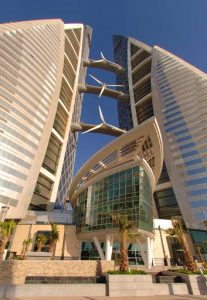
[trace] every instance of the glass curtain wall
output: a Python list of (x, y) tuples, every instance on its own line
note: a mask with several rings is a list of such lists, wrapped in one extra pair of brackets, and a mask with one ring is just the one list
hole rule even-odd
[(152, 190), (148, 176), (142, 167), (135, 167), (125, 170), (124, 170), (99, 180), (89, 187), (79, 195), (76, 208), (77, 226), (78, 232), (83, 232), (108, 229), (117, 227), (117, 225), (112, 222), (112, 214), (117, 213), (128, 216), (129, 220), (133, 221), (136, 225), (138, 227), (148, 231), (153, 231), (152, 202)]
[(189, 230), (190, 233), (193, 240), (194, 245), (196, 254), (196, 259), (200, 262), (207, 262), (207, 232), (205, 231), (193, 230)]
[[(81, 260), (99, 260), (100, 258), (97, 250), (94, 243), (93, 242), (85, 241), (87, 242), (82, 242), (81, 247)], [(137, 244), (132, 243), (128, 243), (130, 244), (127, 244), (129, 263), (131, 265), (144, 265), (144, 261), (143, 260)], [(113, 243), (112, 260), (114, 260), (116, 265), (117, 263), (118, 265), (120, 254), (120, 243)], [(106, 243), (102, 242), (101, 247), (105, 254), (105, 244)]]

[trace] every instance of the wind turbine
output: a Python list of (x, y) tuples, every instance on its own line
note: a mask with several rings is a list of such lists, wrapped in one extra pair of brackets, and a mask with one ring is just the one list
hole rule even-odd
[(105, 62), (109, 63), (110, 64), (116, 66), (120, 66), (118, 64), (114, 63), (114, 62), (109, 60), (105, 58), (102, 52), (100, 52), (101, 56), (101, 59), (99, 60), (93, 60), (94, 63)]
[(100, 62), (104, 62), (108, 60), (104, 57), (104, 56), (102, 52), (100, 52), (102, 58), (98, 60), (94, 60), (92, 61), (97, 63)]
[(124, 87), (124, 85), (119, 85), (107, 84), (101, 81), (95, 77), (90, 74), (89, 75), (90, 77), (94, 79), (97, 83), (99, 83), (102, 87), (100, 94), (99, 93), (99, 98), (101, 97), (104, 91), (107, 87)]
[(102, 122), (102, 123), (84, 132), (81, 133), (83, 134), (88, 133), (96, 130), (102, 127), (105, 128), (113, 129), (122, 133), (125, 133), (126, 131), (119, 128), (111, 125), (105, 122), (103, 114), (99, 105), (99, 112), (100, 118)]

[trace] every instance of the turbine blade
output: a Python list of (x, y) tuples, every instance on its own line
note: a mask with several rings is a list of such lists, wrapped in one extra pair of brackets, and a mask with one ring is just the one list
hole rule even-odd
[(98, 60), (91, 60), (92, 63), (98, 63), (103, 61), (105, 59), (102, 59)]
[(102, 111), (101, 112), (101, 107), (99, 105), (99, 111), (100, 119), (101, 119), (104, 124), (105, 122), (104, 117)]
[(124, 87), (124, 85), (115, 85), (107, 84), (107, 86), (120, 87)]
[(101, 54), (102, 59), (105, 60), (105, 58), (102, 52), (100, 52)]
[(120, 65), (112, 61), (107, 60), (109, 61), (108, 62), (112, 65), (117, 66), (115, 67), (120, 67)]
[(102, 82), (90, 74), (88, 75), (95, 80), (97, 82), (102, 85), (104, 83)]
[(117, 131), (124, 133), (126, 132), (126, 131), (114, 126), (107, 123), (106, 124), (107, 126), (111, 128), (116, 130)]
[(82, 132), (82, 134), (88, 133), (93, 131), (97, 129), (102, 127), (102, 124), (100, 124), (86, 131)]
[(101, 55), (103, 59), (104, 60), (110, 64), (115, 66), (119, 68), (120, 67), (122, 67), (120, 65), (116, 63), (105, 58), (102, 52), (100, 53), (103, 55)]
[(106, 87), (107, 86), (103, 85), (101, 91), (99, 95), (99, 99), (101, 97)]

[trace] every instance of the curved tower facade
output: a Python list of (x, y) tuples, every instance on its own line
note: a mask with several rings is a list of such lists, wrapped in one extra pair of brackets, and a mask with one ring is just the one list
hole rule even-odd
[[(205, 132), (206, 120), (205, 115), (206, 103), (206, 74), (193, 67), (177, 57), (158, 47), (150, 47), (132, 38), (127, 38), (127, 50), (124, 54), (127, 61), (127, 67), (125, 70), (128, 80), (128, 91), (130, 95), (130, 105), (134, 128), (144, 122), (154, 114), (157, 119), (162, 135), (164, 147), (164, 160), (163, 169), (154, 194), (154, 197), (159, 217), (164, 219), (182, 215), (188, 229), (206, 230), (207, 212), (207, 203), (205, 199), (206, 193), (205, 183), (206, 179), (205, 152), (206, 154)], [(121, 52), (121, 43), (114, 49), (115, 52), (114, 57), (119, 58), (116, 62), (121, 64), (122, 59), (116, 54)], [(118, 39), (126, 42), (126, 37), (114, 36), (114, 44)], [(120, 119), (125, 117), (119, 114)], [(131, 120), (129, 117), (128, 121), (130, 125)]]
[(207, 191), (206, 187), (207, 179), (206, 156), (207, 151), (206, 134), (205, 129), (207, 125), (206, 113), (207, 107), (207, 75), (194, 67), (168, 52), (156, 46), (153, 49), (152, 75), (153, 95), (154, 106), (162, 134), (165, 152), (165, 159), (170, 178), (184, 218), (187, 227), (193, 229), (206, 229), (205, 222), (207, 219)]
[[(130, 96), (130, 101), (127, 108), (131, 112), (127, 114), (120, 112), (125, 110), (124, 109), (120, 110), (120, 105), (124, 107), (124, 104), (118, 104), (119, 118), (120, 126), (123, 121), (135, 127), (144, 122), (149, 118), (154, 115), (151, 81), (152, 50), (152, 48), (143, 43), (131, 38), (128, 38), (120, 36), (114, 36), (114, 56), (117, 62), (121, 64), (123, 60), (122, 56), (123, 52), (121, 49), (123, 41), (125, 41), (126, 47), (126, 51), (124, 52), (126, 64), (124, 75), (122, 76), (127, 78), (126, 83), (128, 87), (128, 92)], [(158, 214), (160, 218), (169, 218), (174, 215), (180, 215), (180, 210), (172, 187), (170, 181), (167, 170), (164, 163), (161, 175), (156, 187), (154, 194), (155, 204), (156, 202), (157, 212), (154, 216), (157, 217)], [(119, 43), (116, 43), (118, 39)], [(117, 78), (117, 79), (119, 83), (119, 78)]]
[(1, 145), (0, 154), (1, 158), (0, 169), (0, 204), (8, 208), (6, 218), (12, 218), (19, 219), (24, 217), (28, 209), (45, 209), (50, 202), (55, 202), (61, 174), (75, 103), (77, 87), (81, 63), (84, 29), (84, 25), (74, 24), (65, 26), (61, 20), (43, 20), (4, 24), (0, 24), (0, 141)]
[[(73, 68), (71, 76), (73, 76), (73, 87), (72, 91), (75, 98), (71, 104), (69, 111), (73, 108), (72, 117), (69, 124), (76, 123), (80, 122), (80, 117), (82, 108), (83, 94), (79, 93), (77, 86), (85, 82), (86, 70), (88, 69), (83, 65), (83, 61), (88, 59), (90, 47), (92, 31), (90, 27), (79, 24), (75, 24), (73, 30), (76, 35), (78, 47), (76, 46), (76, 63)], [(64, 150), (65, 155), (60, 178), (55, 206), (55, 207), (59, 208), (63, 208), (68, 197), (68, 192), (69, 186), (72, 180), (74, 167), (77, 144), (78, 137), (76, 133), (72, 133), (69, 125), (66, 135), (68, 138), (66, 147)], [(65, 98), (66, 103), (71, 98), (67, 98), (64, 92), (64, 88), (62, 85), (59, 99)], [(71, 28), (71, 24), (69, 25), (65, 25), (65, 33), (70, 32)], [(68, 63), (69, 60), (71, 49), (67, 48), (65, 55), (67, 55)], [(69, 67), (67, 72), (71, 71), (71, 67)], [(73, 46), (73, 39), (71, 43)], [(53, 201), (56, 200), (54, 196)], [(76, 72), (73, 71), (76, 70)]]

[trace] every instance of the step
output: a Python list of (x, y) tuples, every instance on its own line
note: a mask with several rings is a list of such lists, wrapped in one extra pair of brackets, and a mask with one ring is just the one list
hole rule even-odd
[(103, 276), (96, 277), (76, 276), (26, 276), (25, 280), (25, 284), (81, 284), (88, 283), (86, 284), (95, 283), (105, 283), (106, 281), (105, 277)]
[(166, 276), (162, 275), (160, 276), (155, 276), (156, 282), (157, 283), (181, 283), (183, 282), (181, 277), (179, 276)]

